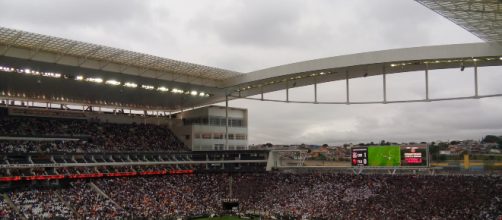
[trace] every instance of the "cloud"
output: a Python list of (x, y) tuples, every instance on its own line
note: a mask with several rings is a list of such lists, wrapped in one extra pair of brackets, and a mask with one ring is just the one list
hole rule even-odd
[[(189, 62), (246, 72), (299, 61), (362, 52), (395, 48), (458, 43), (479, 42), (478, 38), (414, 1), (381, 0), (377, 1), (365, 0), (340, 1), (326, 0), (258, 0), (248, 1), (228, 0), (214, 1), (196, 0), (104, 1), (90, 0), (72, 1), (60, 0), (38, 1), (18, 0), (14, 1), (0, 0), (0, 25), (13, 28), (127, 49)], [(312, 143), (316, 144), (378, 141), (382, 140), (401, 141), (476, 138), (489, 133), (502, 134), (501, 114), (502, 106), (499, 98), (490, 99), (428, 103), (373, 105), (316, 105), (271, 103), (243, 100), (231, 101), (231, 106), (249, 108), (249, 131), (250, 143)], [(457, 95), (473, 95), (472, 68), (461, 72), (457, 69), (430, 72), (430, 97), (447, 97)], [(392, 100), (424, 98), (425, 93), (423, 72), (388, 75), (388, 98)], [(368, 77), (351, 81), (351, 95), (353, 100), (382, 100), (381, 77)], [(481, 94), (502, 93), (500, 67), (480, 68), (480, 90)], [(345, 84), (341, 82), (333, 82), (319, 85), (319, 101), (345, 101)], [(293, 88), (290, 94), (293, 100), (313, 100), (313, 87)], [(279, 91), (265, 96), (284, 99), (285, 91)]]

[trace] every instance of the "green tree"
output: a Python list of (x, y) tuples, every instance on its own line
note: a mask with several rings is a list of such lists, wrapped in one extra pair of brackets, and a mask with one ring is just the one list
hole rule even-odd
[(487, 143), (497, 143), (501, 141), (502, 141), (500, 138), (494, 135), (487, 135), (482, 141), (482, 142)]

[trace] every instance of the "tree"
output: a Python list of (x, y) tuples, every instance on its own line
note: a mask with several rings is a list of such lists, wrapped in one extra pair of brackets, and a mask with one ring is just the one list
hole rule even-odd
[(487, 143), (496, 143), (500, 141), (501, 141), (500, 138), (494, 135), (487, 135), (482, 141), (482, 142)]

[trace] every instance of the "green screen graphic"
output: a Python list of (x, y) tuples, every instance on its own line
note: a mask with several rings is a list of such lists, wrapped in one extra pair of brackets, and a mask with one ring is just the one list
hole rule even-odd
[(371, 166), (400, 166), (401, 159), (400, 146), (370, 146), (372, 147), (368, 147), (368, 165)]

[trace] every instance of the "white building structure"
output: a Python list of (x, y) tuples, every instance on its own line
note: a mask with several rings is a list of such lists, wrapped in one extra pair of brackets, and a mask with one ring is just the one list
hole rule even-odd
[(206, 107), (183, 112), (178, 115), (180, 119), (173, 129), (181, 140), (194, 151), (232, 150), (248, 150), (248, 120), (247, 122), (248, 114), (247, 109), (228, 107), (228, 143), (225, 137), (227, 128), (226, 125), (226, 111), (224, 106), (209, 106)]

